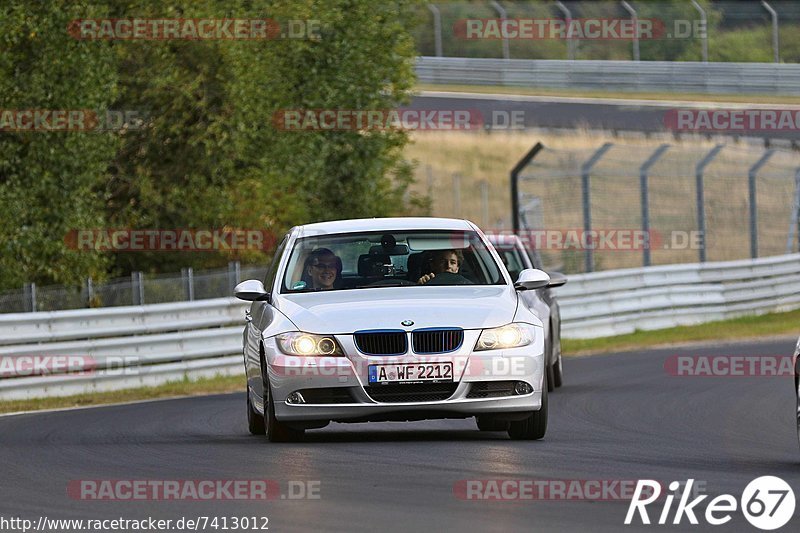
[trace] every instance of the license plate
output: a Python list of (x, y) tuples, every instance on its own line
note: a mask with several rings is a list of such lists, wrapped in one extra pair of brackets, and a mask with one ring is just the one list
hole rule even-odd
[(441, 363), (411, 363), (380, 365), (369, 365), (369, 371), (368, 380), (371, 384), (394, 383), (428, 383), (453, 382), (453, 366), (451, 362), (443, 362)]

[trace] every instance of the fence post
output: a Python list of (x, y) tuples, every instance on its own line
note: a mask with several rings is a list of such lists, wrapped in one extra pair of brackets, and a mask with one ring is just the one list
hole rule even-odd
[[(503, 31), (502, 39), (502, 43), (503, 59), (510, 59), (510, 54), (508, 36)], [(500, 17), (501, 21), (505, 20), (507, 17), (507, 13), (505, 9), (495, 0), (491, 0), (490, 5), (496, 10)], [(502, 21), (500, 26), (504, 26), (502, 23)]]
[(234, 290), (235, 286), (239, 284), (241, 275), (240, 268), (240, 262), (238, 261), (228, 262), (228, 268), (229, 288), (231, 292)]
[(453, 180), (453, 203), (454, 217), (458, 219), (461, 215), (461, 177), (459, 173), (454, 173), (452, 178)]
[(91, 277), (87, 277), (86, 281), (87, 303), (87, 307), (92, 308), (92, 303), (94, 296), (93, 281)]
[(748, 176), (750, 219), (750, 242), (751, 258), (758, 258), (758, 226), (757, 203), (757, 197), (756, 176), (758, 172), (773, 154), (776, 150), (767, 150), (757, 162), (749, 169)]
[(670, 144), (662, 144), (657, 148), (643, 164), (640, 168), (640, 183), (641, 205), (642, 227), (644, 234), (643, 266), (651, 266), (651, 253), (650, 248), (651, 244), (650, 231), (649, 196), (649, 192), (648, 173), (650, 169), (657, 161), (669, 148)]
[(194, 293), (193, 270), (192, 266), (187, 268), (182, 268), (181, 272), (181, 276), (183, 281), (184, 289), (185, 299), (189, 301), (194, 301)]
[(621, 4), (626, 11), (630, 14), (634, 29), (634, 33), (632, 41), (633, 59), (635, 61), (640, 61), (639, 33), (638, 16), (636, 11), (626, 0), (622, 0)]
[(575, 52), (577, 41), (573, 38), (571, 30), (571, 23), (572, 17), (571, 12), (561, 1), (557, 0), (555, 2), (556, 7), (565, 15), (565, 20), (567, 27), (567, 32), (566, 36), (567, 40), (567, 45), (568, 59), (573, 60), (575, 59)]
[(761, 5), (770, 13), (772, 24), (772, 42), (774, 58), (774, 63), (780, 63), (779, 42), (779, 35), (778, 14), (765, 0), (761, 0)]
[(706, 167), (724, 146), (720, 144), (711, 149), (700, 162), (696, 165), (696, 204), (698, 221), (698, 230), (700, 234), (700, 240), (699, 261), (702, 263), (706, 262), (706, 226), (704, 202), (704, 189), (703, 174)]
[(132, 305), (144, 305), (145, 301), (144, 296), (143, 277), (143, 273), (139, 271), (136, 271), (131, 273), (132, 285)]
[(36, 284), (33, 282), (24, 285), (24, 291), (25, 309), (29, 312), (35, 312), (37, 309)]
[(589, 160), (582, 165), (581, 173), (582, 183), (582, 197), (583, 209), (584, 231), (583, 241), (587, 244), (585, 251), (585, 272), (592, 272), (594, 268), (593, 252), (594, 242), (590, 243), (587, 239), (590, 237), (592, 229), (591, 212), (590, 181), (590, 173), (592, 168), (605, 154), (613, 145), (613, 143), (605, 143), (595, 152)]
[(786, 251), (787, 254), (791, 254), (793, 250), (794, 239), (797, 238), (798, 244), (798, 252), (800, 252), (800, 167), (797, 167), (795, 175), (795, 193), (787, 240)]
[(433, 13), (434, 31), (435, 53), (437, 57), (442, 57), (443, 53), (442, 42), (442, 32), (440, 11), (439, 11), (438, 7), (433, 4), (428, 4), (427, 7)]
[(704, 33), (702, 37), (702, 59), (704, 63), (708, 63), (708, 31), (707, 16), (705, 10), (698, 4), (696, 0), (690, 0), (695, 9), (699, 12), (703, 27)]
[(519, 178), (522, 171), (545, 146), (540, 142), (537, 142), (522, 158), (512, 169), (510, 175), (512, 229), (514, 233), (518, 233), (520, 229), (519, 208)]

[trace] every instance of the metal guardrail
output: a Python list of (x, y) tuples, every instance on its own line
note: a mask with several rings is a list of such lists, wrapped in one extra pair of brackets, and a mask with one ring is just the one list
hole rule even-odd
[(747, 315), (785, 311), (800, 308), (800, 253), (752, 260), (672, 265), (609, 271), (570, 276), (569, 284), (555, 290), (561, 306), (562, 322), (562, 335), (566, 338), (590, 338), (631, 333), (638, 329), (647, 330), (695, 324)]
[(763, 94), (800, 95), (800, 64), (760, 63), (721, 63), (642, 61), (540, 60), (509, 60), (490, 58), (463, 58), (422, 56), (417, 59), (416, 71), (419, 82), (432, 84), (481, 85), (579, 89), (614, 92), (662, 92), (728, 94)]
[[(10, 314), (0, 316), (0, 400), (55, 396), (161, 384), (165, 382), (218, 374), (237, 375), (243, 372), (241, 351), (244, 303), (231, 298), (201, 301), (99, 309)], [(698, 323), (744, 315), (800, 308), (800, 253), (759, 259), (713, 263), (672, 265), (600, 272), (571, 276), (569, 284), (556, 290), (561, 305), (562, 333), (565, 338), (588, 338), (632, 332), (636, 329), (653, 329)], [(47, 364), (46, 356), (72, 357), (74, 365), (55, 368)], [(16, 366), (14, 361), (39, 359), (40, 367)]]

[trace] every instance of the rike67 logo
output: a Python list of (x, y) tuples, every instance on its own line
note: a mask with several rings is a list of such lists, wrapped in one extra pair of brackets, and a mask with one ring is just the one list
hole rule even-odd
[[(701, 505), (709, 495), (698, 495), (690, 501), (694, 480), (690, 479), (684, 484), (674, 481), (668, 487), (670, 492), (663, 500), (663, 506), (656, 523), (660, 525), (668, 524), (672, 514), (671, 524), (676, 525), (681, 524), (684, 518), (692, 525), (699, 525), (698, 515), (711, 525), (723, 525), (732, 520), (733, 515), (739, 508), (749, 523), (761, 530), (775, 530), (787, 524), (794, 514), (796, 502), (793, 490), (783, 479), (773, 476), (762, 476), (750, 482), (744, 490), (739, 501), (731, 494), (718, 495), (706, 503), (704, 512), (701, 512)], [(647, 507), (661, 498), (662, 486), (659, 482), (652, 480), (638, 480), (624, 523), (630, 525), (635, 522), (636, 514), (643, 525), (652, 524)], [(678, 502), (673, 514), (672, 505), (677, 498)], [(684, 486), (682, 493), (676, 492)]]

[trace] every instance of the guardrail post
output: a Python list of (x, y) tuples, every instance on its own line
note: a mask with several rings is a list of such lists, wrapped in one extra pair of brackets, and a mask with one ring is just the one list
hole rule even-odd
[(194, 289), (193, 270), (192, 266), (187, 268), (182, 268), (181, 273), (182, 280), (183, 282), (185, 299), (189, 301), (194, 301)]
[(583, 242), (587, 243), (585, 254), (585, 272), (593, 272), (594, 267), (593, 252), (594, 242), (588, 242), (592, 230), (591, 211), (590, 182), (590, 173), (592, 168), (605, 154), (613, 145), (613, 143), (605, 143), (595, 152), (589, 160), (582, 165), (581, 173), (582, 183), (582, 197), (583, 209), (584, 231)]
[(520, 229), (519, 208), (519, 176), (522, 171), (536, 156), (545, 146), (540, 142), (537, 142), (522, 158), (512, 169), (510, 175), (512, 229), (514, 233), (518, 233)]
[(145, 302), (144, 297), (143, 274), (139, 271), (136, 271), (131, 273), (131, 280), (132, 282), (131, 286), (132, 294), (132, 305), (144, 305)]
[(442, 38), (442, 32), (440, 11), (439, 11), (438, 7), (433, 4), (427, 4), (427, 6), (433, 15), (434, 29), (434, 33), (435, 53), (437, 57), (443, 57)]
[(706, 226), (704, 200), (704, 189), (703, 174), (706, 167), (714, 158), (724, 146), (720, 144), (711, 149), (700, 162), (696, 165), (696, 204), (698, 221), (698, 230), (700, 234), (700, 240), (699, 261), (702, 263), (706, 262)]
[(634, 35), (632, 41), (633, 61), (640, 61), (639, 36), (638, 16), (635, 9), (626, 1), (622, 0), (621, 4), (626, 11), (630, 14), (633, 23), (634, 31)]
[(640, 183), (641, 205), (642, 229), (644, 233), (643, 266), (651, 266), (651, 254), (650, 247), (651, 243), (650, 232), (649, 195), (648, 173), (650, 169), (665, 152), (669, 149), (670, 145), (666, 144), (661, 144), (650, 156), (643, 164), (640, 168)]
[(757, 162), (749, 169), (748, 176), (750, 223), (750, 242), (751, 258), (758, 258), (758, 226), (757, 203), (757, 197), (756, 176), (758, 172), (773, 154), (776, 150), (767, 150)]
[[(502, 39), (503, 59), (510, 59), (510, 54), (508, 37), (505, 31), (503, 31)], [(507, 20), (507, 12), (496, 0), (492, 0), (490, 3), (494, 9), (498, 12), (501, 21)], [(501, 28), (505, 28), (505, 25), (501, 23)]]
[(31, 312), (35, 312), (37, 309), (36, 283), (32, 282), (24, 285), (24, 299), (25, 307), (26, 311)]

